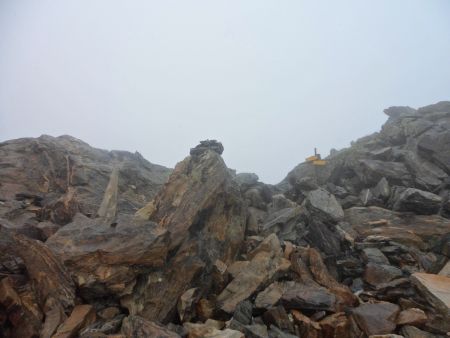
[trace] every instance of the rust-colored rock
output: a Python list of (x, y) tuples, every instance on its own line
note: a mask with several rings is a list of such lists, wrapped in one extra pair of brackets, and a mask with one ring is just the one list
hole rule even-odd
[[(3, 279), (4, 287), (8, 290), (9, 298), (4, 300), (8, 302), (15, 302), (21, 308), (23, 308), (23, 315), (18, 316), (25, 321), (20, 326), (20, 330), (24, 330), (27, 326), (31, 325), (35, 329), (41, 329), (36, 320), (37, 317), (42, 320), (45, 314), (44, 331), (45, 335), (51, 335), (64, 318), (64, 313), (69, 311), (74, 304), (75, 292), (75, 287), (68, 272), (59, 260), (45, 244), (16, 233), (0, 225), (0, 259), (1, 261), (11, 259), (15, 260), (19, 259), (23, 261), (26, 271), (26, 287), (28, 291), (17, 292), (13, 284), (6, 285), (8, 279)], [(19, 289), (24, 290), (23, 284)], [(21, 336), (28, 336), (22, 332)], [(20, 319), (16, 318), (12, 322)]]
[(397, 323), (399, 325), (408, 325), (419, 326), (427, 322), (428, 317), (427, 316), (423, 310), (416, 308), (412, 308), (401, 311), (399, 315), (398, 314)]
[(248, 298), (265, 284), (266, 284), (278, 273), (286, 272), (290, 266), (290, 262), (282, 257), (281, 247), (275, 234), (269, 236), (255, 249), (256, 253), (245, 270), (243, 270), (238, 274), (218, 297), (217, 299), (220, 304), (220, 308), (225, 312), (232, 313), (239, 302)]
[(0, 305), (4, 312), (2, 315), (4, 316), (2, 322), (0, 322), (2, 326), (7, 320), (11, 326), (10, 330), (3, 333), (12, 337), (33, 337), (33, 335), (41, 329), (43, 315), (39, 308), (35, 305), (36, 300), (33, 293), (29, 291), (24, 292), (20, 292), (20, 285), (17, 285), (12, 277), (7, 277), (0, 280)]
[(321, 326), (317, 322), (312, 320), (297, 310), (292, 310), (291, 313), (294, 321), (297, 326), (298, 326), (300, 335), (303, 337), (317, 338), (322, 337)]
[(335, 338), (344, 337), (348, 335), (350, 330), (350, 324), (348, 319), (345, 313), (339, 312), (326, 317), (319, 322), (322, 332), (322, 338)]
[[(442, 237), (450, 232), (450, 223), (447, 219), (437, 215), (410, 215), (406, 218), (402, 217), (402, 213), (378, 207), (354, 207), (345, 210), (345, 219), (360, 236), (366, 237), (372, 235), (376, 235), (383, 236), (390, 239), (408, 246), (412, 246), (422, 250), (426, 250), (434, 243), (439, 241)], [(385, 223), (372, 225), (371, 226), (370, 222), (382, 220)]]
[(450, 316), (450, 277), (440, 275), (421, 273), (414, 273), (411, 277), (412, 282), (418, 289), (426, 299), (436, 310), (440, 312), (445, 316)]
[(64, 323), (60, 326), (55, 334), (52, 338), (71, 338), (76, 337), (79, 331), (83, 328), (94, 322), (96, 318), (95, 310), (91, 305), (86, 304), (75, 306), (71, 314)]
[(127, 294), (133, 286), (137, 275), (146, 269), (162, 267), (167, 256), (168, 235), (167, 230), (163, 229), (156, 223), (141, 220), (123, 219), (111, 225), (100, 218), (96, 219), (91, 219), (79, 213), (71, 223), (65, 226), (47, 240), (46, 244), (61, 258), (72, 274), (78, 286), (88, 298), (111, 294), (120, 295)]

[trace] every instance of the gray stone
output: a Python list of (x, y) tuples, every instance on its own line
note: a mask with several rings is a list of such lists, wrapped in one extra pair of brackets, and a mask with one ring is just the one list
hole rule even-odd
[(292, 283), (283, 294), (281, 300), (283, 306), (287, 309), (312, 310), (318, 311), (322, 310), (329, 311), (334, 311), (335, 309), (336, 297), (330, 291), (323, 287), (306, 285), (297, 283)]
[(393, 266), (384, 264), (368, 263), (365, 270), (363, 278), (368, 283), (374, 286), (376, 286), (380, 284), (387, 283), (395, 279), (404, 276), (401, 270)]
[(380, 249), (376, 248), (365, 248), (364, 250), (363, 248), (364, 258), (365, 258), (367, 262), (382, 264), (389, 264), (389, 260), (387, 258)]
[(388, 334), (393, 332), (396, 327), (396, 318), (400, 310), (399, 306), (388, 302), (383, 302), (379, 303), (365, 303), (352, 310), (352, 316), (360, 328), (368, 336), (380, 334)]
[(409, 211), (413, 212), (417, 214), (422, 214), (426, 215), (430, 214), (434, 214), (438, 212), (442, 201), (441, 197), (435, 194), (417, 189), (413, 188), (407, 188), (397, 196), (395, 201), (393, 205), (393, 210), (400, 211)]
[(305, 205), (313, 217), (317, 217), (324, 221), (329, 222), (338, 222), (343, 219), (344, 215), (343, 209), (334, 196), (326, 190), (320, 188), (309, 192), (305, 201)]
[(397, 118), (407, 116), (414, 116), (417, 112), (416, 110), (408, 106), (392, 106), (384, 110), (384, 113), (390, 117), (395, 118)]

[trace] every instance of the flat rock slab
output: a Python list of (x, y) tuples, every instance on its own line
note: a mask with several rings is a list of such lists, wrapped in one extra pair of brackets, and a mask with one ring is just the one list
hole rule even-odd
[(336, 297), (327, 289), (321, 286), (307, 285), (292, 282), (288, 282), (289, 286), (283, 294), (281, 298), (281, 301), (284, 307), (288, 309), (313, 310), (319, 311), (323, 310), (332, 312), (336, 310)]
[(379, 303), (367, 303), (360, 306), (352, 311), (352, 316), (362, 331), (368, 336), (392, 333), (396, 327), (396, 318), (400, 310), (398, 305), (387, 302), (381, 302)]
[(367, 237), (371, 235), (383, 236), (400, 243), (409, 246), (413, 246), (423, 251), (427, 250), (442, 239), (442, 237), (450, 232), (450, 223), (448, 219), (437, 215), (420, 215), (410, 214), (406, 215), (398, 212), (378, 207), (353, 207), (345, 210), (345, 221), (348, 222), (356, 233), (362, 237)]
[(413, 283), (432, 306), (438, 310), (443, 314), (450, 317), (450, 277), (439, 275), (433, 274), (419, 273), (415, 273), (410, 277)]
[(315, 216), (320, 218), (326, 221), (338, 222), (344, 218), (344, 212), (341, 206), (333, 195), (327, 191), (321, 188), (309, 192), (306, 201), (306, 206)]
[(369, 263), (366, 267), (363, 278), (368, 283), (374, 286), (379, 285), (383, 283), (387, 283), (395, 279), (403, 277), (402, 271), (395, 267), (390, 265), (373, 263)]

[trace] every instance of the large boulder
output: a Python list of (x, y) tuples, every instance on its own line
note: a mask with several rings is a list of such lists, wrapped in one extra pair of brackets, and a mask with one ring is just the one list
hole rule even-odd
[(101, 218), (91, 219), (81, 214), (77, 214), (72, 222), (63, 227), (47, 240), (46, 244), (57, 254), (71, 273), (84, 296), (88, 298), (93, 298), (112, 294), (119, 296), (129, 293), (136, 281), (136, 277), (148, 269), (164, 267), (168, 250), (169, 232), (153, 222), (142, 220), (134, 220), (129, 217), (120, 220), (112, 224), (106, 222)]
[(343, 219), (344, 215), (344, 212), (341, 206), (333, 195), (324, 189), (320, 188), (309, 192), (305, 201), (305, 205), (306, 207), (312, 215), (312, 217), (318, 218), (326, 222), (333, 222), (335, 223)]
[(403, 213), (377, 207), (354, 207), (345, 210), (345, 220), (358, 235), (362, 237), (377, 236), (422, 250), (429, 250), (433, 248), (439, 249), (445, 239), (445, 235), (450, 234), (450, 223), (447, 219), (437, 215), (422, 215), (408, 214), (406, 218)]
[(227, 265), (233, 262), (237, 255), (244, 237), (246, 221), (246, 210), (238, 187), (220, 155), (220, 151), (201, 146), (195, 152), (177, 165), (166, 184), (151, 203), (137, 213), (137, 217), (149, 220), (158, 224), (161, 229), (168, 232), (169, 241), (167, 245), (168, 256), (163, 267), (143, 275), (135, 286), (132, 295), (122, 298), (122, 304), (133, 314), (137, 314), (147, 319), (167, 322), (173, 319), (176, 314), (176, 306), (181, 295), (190, 288), (199, 287), (200, 295), (206, 294), (212, 286), (216, 262)]
[(439, 211), (442, 200), (440, 196), (432, 193), (413, 188), (408, 188), (398, 194), (395, 199), (393, 205), (393, 210), (400, 211), (411, 211), (420, 214), (428, 215), (429, 214), (435, 214)]

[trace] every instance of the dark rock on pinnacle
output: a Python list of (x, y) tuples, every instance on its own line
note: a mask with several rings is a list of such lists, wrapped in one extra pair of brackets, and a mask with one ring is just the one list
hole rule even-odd
[(220, 155), (223, 153), (224, 149), (223, 145), (219, 142), (216, 140), (203, 140), (205, 141), (200, 141), (200, 145), (199, 143), (196, 147), (190, 149), (190, 155), (196, 157), (201, 156), (205, 151), (210, 150), (214, 151)]

